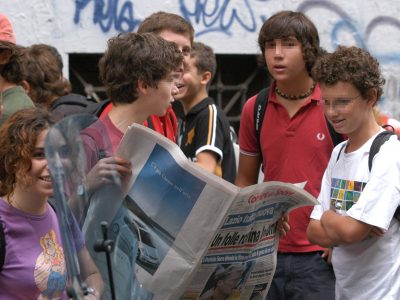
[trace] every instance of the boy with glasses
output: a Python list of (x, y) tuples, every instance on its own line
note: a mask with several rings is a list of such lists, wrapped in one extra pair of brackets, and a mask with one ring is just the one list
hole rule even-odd
[[(194, 30), (191, 24), (182, 17), (176, 14), (159, 11), (145, 18), (141, 24), (140, 24), (137, 32), (140, 34), (147, 33), (152, 33), (159, 36), (165, 40), (175, 43), (178, 48), (184, 56), (184, 62), (178, 66), (176, 70), (182, 77), (183, 65), (189, 58), (194, 35)], [(175, 102), (169, 107), (163, 116), (152, 115), (142, 124), (170, 139), (171, 141), (176, 142), (178, 126), (177, 117), (174, 110), (181, 113), (182, 107)], [(94, 107), (99, 107), (96, 112), (101, 118), (108, 114), (112, 107), (112, 103), (107, 103), (104, 105), (94, 105)], [(181, 78), (176, 78), (177, 85), (180, 79)], [(88, 109), (92, 111), (93, 107)]]
[(337, 132), (347, 135), (349, 139), (335, 147), (323, 178), (319, 200), (320, 204), (314, 207), (307, 232), (310, 241), (325, 247), (333, 247), (333, 255), (332, 262), (336, 277), (336, 299), (400, 299), (400, 223), (393, 216), (400, 203), (400, 143), (395, 135), (385, 142), (374, 157), (371, 170), (367, 164), (374, 139), (384, 130), (377, 123), (374, 114), (374, 107), (382, 94), (382, 87), (385, 81), (380, 73), (378, 61), (366, 51), (355, 47), (345, 47), (341, 46), (333, 53), (325, 56), (318, 61), (313, 70), (314, 79), (320, 84), (326, 116)]

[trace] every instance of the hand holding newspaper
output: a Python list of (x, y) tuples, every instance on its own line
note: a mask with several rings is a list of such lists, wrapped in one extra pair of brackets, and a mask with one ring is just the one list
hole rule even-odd
[[(279, 238), (276, 232), (276, 221), (285, 213), (294, 208), (306, 205), (314, 205), (318, 202), (312, 195), (293, 184), (278, 182), (266, 182), (240, 189), (232, 184), (200, 168), (186, 158), (177, 145), (150, 129), (135, 124), (128, 129), (121, 142), (116, 154), (131, 161), (133, 168), (132, 176), (122, 184), (133, 222), (137, 225), (139, 236), (136, 276), (140, 283), (153, 294), (153, 299), (218, 299), (218, 294), (231, 299), (252, 299), (258, 295), (265, 299), (276, 265), (276, 254)], [(219, 282), (230, 279), (231, 287), (219, 291)]]

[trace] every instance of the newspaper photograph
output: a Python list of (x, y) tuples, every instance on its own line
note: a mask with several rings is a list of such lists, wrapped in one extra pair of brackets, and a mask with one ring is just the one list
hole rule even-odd
[(178, 146), (162, 136), (143, 126), (134, 124), (126, 132), (117, 150), (117, 155), (130, 160), (132, 164), (132, 176), (122, 183), (122, 190), (129, 213), (130, 222), (138, 235), (138, 247), (135, 271), (137, 279), (144, 288), (152, 293), (154, 299), (257, 299), (265, 297), (275, 269), (278, 238), (276, 231), (276, 222), (283, 214), (296, 207), (317, 204), (316, 199), (307, 192), (293, 184), (278, 182), (261, 183), (241, 189), (217, 176), (206, 171), (187, 159)]

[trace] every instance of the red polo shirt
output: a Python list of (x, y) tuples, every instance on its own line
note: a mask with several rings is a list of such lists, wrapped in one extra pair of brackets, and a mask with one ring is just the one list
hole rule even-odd
[[(286, 109), (277, 101), (274, 89), (275, 83), (273, 82), (270, 89), (269, 101), (261, 130), (261, 148), (263, 153), (264, 181), (279, 181), (291, 183), (307, 182), (305, 189), (317, 198), (319, 192), (323, 174), (328, 163), (333, 147), (333, 143), (329, 133), (322, 107), (320, 105), (321, 95), (319, 86), (316, 87), (310, 99), (306, 101), (296, 114), (290, 118)], [(293, 210), (289, 215), (289, 223), (291, 228), (287, 235), (280, 239), (279, 252), (309, 252), (323, 249), (319, 246), (311, 244), (307, 239), (306, 232), (309, 221), (309, 217), (313, 207), (304, 207)], [(259, 155), (259, 151), (254, 124), (254, 108), (256, 95), (247, 101), (242, 111), (239, 136), (240, 153), (247, 155)]]

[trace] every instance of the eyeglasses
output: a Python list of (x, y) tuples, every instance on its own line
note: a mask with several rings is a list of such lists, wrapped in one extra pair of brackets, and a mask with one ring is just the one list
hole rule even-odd
[(184, 47), (183, 47), (181, 51), (184, 57), (185, 56), (190, 56), (190, 55), (192, 51), (192, 49), (190, 47), (186, 46)]
[(322, 100), (322, 104), (324, 108), (324, 109), (328, 109), (328, 108), (340, 111), (347, 109), (348, 107), (353, 101), (361, 96), (361, 93), (360, 95), (353, 97), (347, 97), (345, 98), (343, 97), (339, 99), (333, 100), (325, 100), (327, 99)]

